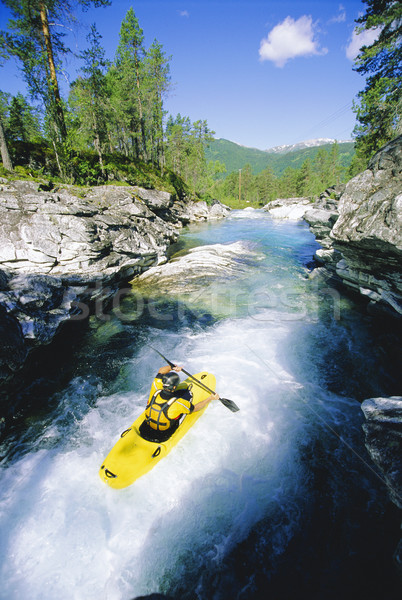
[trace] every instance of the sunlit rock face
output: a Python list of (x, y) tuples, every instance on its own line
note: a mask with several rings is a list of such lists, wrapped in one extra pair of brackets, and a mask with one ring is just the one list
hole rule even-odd
[(160, 294), (180, 292), (186, 294), (203, 289), (209, 281), (215, 281), (220, 278), (226, 279), (235, 276), (240, 276), (245, 269), (248, 259), (252, 259), (257, 256), (256, 252), (246, 243), (240, 241), (229, 244), (214, 244), (190, 249), (187, 254), (174, 258), (169, 263), (151, 268), (134, 280), (136, 289), (148, 289)]
[(392, 311), (402, 315), (402, 281), (401, 270), (402, 248), (402, 135), (382, 149), (371, 161), (368, 169), (349, 182), (339, 204), (339, 217), (330, 234), (335, 247), (341, 251), (344, 261), (337, 264), (337, 274), (348, 285), (356, 286), (361, 293), (369, 297), (371, 301), (385, 304)]
[(43, 192), (36, 182), (0, 179), (0, 327), (4, 343), (0, 358), (0, 384), (13, 379), (25, 362), (27, 355), (32, 348), (50, 343), (64, 322), (87, 316), (96, 302), (107, 302), (124, 283), (153, 266), (166, 262), (166, 252), (171, 243), (177, 240), (183, 224), (226, 217), (230, 210), (218, 202), (210, 206), (205, 203), (173, 198), (171, 193), (132, 186), (103, 186), (79, 189), (69, 185)]
[(303, 218), (305, 214), (312, 206), (309, 198), (298, 198), (277, 199), (264, 206), (264, 208), (274, 219), (283, 219), (298, 220)]
[(324, 213), (314, 210), (307, 212), (304, 217), (322, 247), (316, 254), (316, 261), (323, 266), (343, 284), (368, 299), (371, 306), (376, 306), (397, 317), (402, 314), (402, 281), (401, 270), (402, 248), (402, 135), (387, 145), (372, 158), (367, 169), (349, 181), (339, 200), (336, 210)]

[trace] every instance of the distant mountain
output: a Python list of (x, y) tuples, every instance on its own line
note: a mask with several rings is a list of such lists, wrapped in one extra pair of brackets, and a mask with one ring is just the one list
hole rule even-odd
[[(225, 139), (220, 138), (212, 141), (206, 152), (206, 159), (213, 161), (218, 160), (226, 165), (226, 172), (223, 176), (240, 169), (249, 164), (254, 175), (270, 166), (276, 176), (280, 176), (287, 167), (299, 169), (307, 158), (314, 159), (319, 149), (330, 149), (335, 140), (327, 139), (312, 140), (288, 146), (280, 146), (266, 150), (261, 150), (240, 145)], [(354, 143), (349, 141), (338, 142), (339, 148), (340, 163), (346, 168), (350, 165), (354, 152)]]
[(276, 146), (269, 149), (265, 150), (265, 152), (272, 153), (278, 153), (283, 154), (288, 152), (292, 152), (298, 150), (331, 144), (338, 142), (338, 144), (353, 143), (351, 140), (345, 140), (341, 141), (329, 138), (318, 138), (309, 140), (290, 145), (286, 145)]

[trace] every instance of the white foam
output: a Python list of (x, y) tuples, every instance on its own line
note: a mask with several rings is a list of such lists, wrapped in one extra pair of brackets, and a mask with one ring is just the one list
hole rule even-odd
[[(108, 488), (97, 475), (102, 460), (119, 436), (143, 409), (152, 375), (160, 365), (160, 359), (146, 346), (135, 356), (130, 364), (132, 391), (97, 398), (96, 406), (88, 410), (86, 388), (79, 379), (72, 383), (61, 405), (59, 418), (36, 439), (34, 449), (3, 471), (0, 495), (0, 553), (1, 573), (0, 599), (8, 600), (125, 600), (144, 594), (168, 591), (169, 582), (177, 582), (184, 576), (191, 578), (194, 589), (202, 584), (202, 573), (210, 565), (217, 565), (265, 517), (275, 511), (285, 515), (286, 526), (275, 531), (271, 542), (279, 553), (298, 526), (305, 489), (305, 470), (299, 459), (299, 442), (309, 435), (310, 402), (320, 411), (320, 388), (308, 389), (294, 377), (287, 357), (292, 351), (292, 336), (303, 323), (284, 319), (278, 313), (274, 319), (241, 318), (224, 320), (205, 332), (149, 330), (150, 343), (185, 366), (192, 373), (207, 369), (216, 375), (218, 393), (235, 401), (242, 410), (234, 414), (219, 402), (214, 402), (177, 447), (149, 473), (127, 489), (118, 491)], [(326, 419), (331, 419), (327, 405), (322, 409)], [(314, 384), (314, 372), (305, 376)]]

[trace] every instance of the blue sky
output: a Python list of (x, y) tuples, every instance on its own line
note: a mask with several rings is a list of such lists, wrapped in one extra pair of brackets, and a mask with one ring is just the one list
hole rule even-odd
[[(164, 106), (170, 114), (188, 116), (193, 121), (205, 119), (217, 138), (225, 138), (243, 145), (264, 149), (283, 144), (290, 144), (313, 138), (326, 137), (341, 140), (350, 139), (355, 121), (352, 104), (358, 92), (364, 88), (364, 78), (353, 70), (353, 58), (365, 39), (354, 35), (355, 19), (367, 9), (362, 0), (345, 0), (341, 2), (330, 0), (219, 0), (178, 1), (174, 0), (114, 0), (109, 8), (92, 9), (85, 13), (76, 13), (81, 24), (70, 37), (72, 49), (79, 52), (86, 47), (85, 37), (91, 24), (95, 21), (108, 57), (112, 60), (118, 43), (120, 25), (131, 5), (144, 32), (146, 48), (156, 38), (171, 57), (172, 88)], [(14, 61), (9, 61), (0, 69), (0, 89), (9, 93), (25, 92), (24, 85)], [(67, 76), (73, 80), (80, 65), (71, 57), (66, 65)], [(0, 4), (0, 29), (6, 28), (8, 17), (5, 7)]]

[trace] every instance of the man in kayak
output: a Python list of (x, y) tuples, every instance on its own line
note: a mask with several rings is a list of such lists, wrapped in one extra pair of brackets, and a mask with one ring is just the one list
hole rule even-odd
[(167, 440), (176, 430), (179, 426), (183, 416), (201, 410), (213, 400), (219, 399), (219, 395), (215, 392), (203, 400), (194, 405), (192, 401), (193, 396), (190, 388), (186, 386), (180, 387), (180, 378), (178, 374), (183, 368), (180, 366), (174, 366), (172, 371), (170, 366), (165, 366), (160, 368), (153, 382), (150, 396), (145, 413), (146, 418), (140, 428), (140, 432), (143, 438), (153, 441), (162, 442)]

